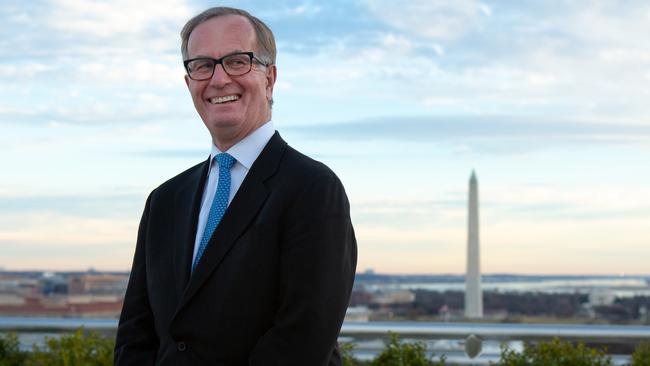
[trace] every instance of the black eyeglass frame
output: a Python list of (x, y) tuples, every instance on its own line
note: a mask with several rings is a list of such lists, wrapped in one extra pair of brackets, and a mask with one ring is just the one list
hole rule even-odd
[[(202, 81), (207, 80), (212, 78), (217, 65), (221, 65), (225, 73), (230, 76), (240, 76), (244, 75), (248, 73), (252, 70), (253, 61), (257, 62), (257, 63), (266, 67), (270, 64), (265, 63), (254, 55), (254, 52), (236, 52), (224, 56), (220, 58), (216, 59), (209, 57), (200, 57), (184, 60), (183, 62), (185, 70), (189, 78), (196, 81)], [(249, 69), (245, 72), (240, 74), (232, 74), (227, 71), (223, 64), (223, 60), (236, 55), (245, 55), (249, 56), (250, 60), (250, 65)], [(214, 66), (211, 73), (209, 77), (198, 79), (192, 78), (188, 65), (192, 62), (198, 60), (210, 60), (214, 62)]]

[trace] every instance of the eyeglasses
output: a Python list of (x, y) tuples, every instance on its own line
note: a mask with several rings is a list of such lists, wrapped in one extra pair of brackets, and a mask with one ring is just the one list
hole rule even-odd
[(230, 54), (218, 59), (206, 57), (202, 57), (185, 60), (183, 62), (188, 75), (192, 80), (199, 81), (210, 79), (213, 75), (217, 64), (221, 64), (225, 72), (230, 76), (240, 76), (246, 74), (251, 71), (253, 61), (265, 66), (269, 66), (256, 57), (253, 52), (239, 52)]

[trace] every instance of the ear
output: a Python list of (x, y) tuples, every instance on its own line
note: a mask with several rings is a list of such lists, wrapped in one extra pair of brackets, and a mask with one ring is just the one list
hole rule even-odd
[(273, 93), (273, 89), (277, 76), (277, 68), (275, 64), (267, 66), (265, 75), (266, 79), (266, 95), (267, 101), (271, 101), (272, 99)]
[(190, 80), (187, 74), (185, 74), (184, 77), (185, 82), (189, 89), (189, 84)]

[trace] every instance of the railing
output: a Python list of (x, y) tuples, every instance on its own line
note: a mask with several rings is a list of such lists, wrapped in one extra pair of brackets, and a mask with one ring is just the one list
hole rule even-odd
[(0, 332), (5, 332), (10, 331), (31, 333), (38, 332), (63, 332), (74, 331), (82, 327), (88, 330), (111, 333), (116, 331), (118, 323), (116, 319), (73, 318), (51, 318), (29, 317), (0, 317)]
[[(345, 322), (341, 330), (340, 342), (355, 342), (355, 356), (364, 359), (372, 358), (383, 349), (384, 341), (390, 332), (399, 334), (400, 338), (408, 341), (415, 339), (425, 341), (430, 351), (447, 356), (447, 363), (453, 365), (486, 365), (499, 360), (498, 345), (502, 342), (513, 342), (515, 346), (523, 341), (532, 341), (549, 340), (555, 337), (565, 340), (613, 344), (635, 344), (641, 341), (650, 341), (650, 326), (595, 325), (539, 324), (464, 323), (396, 322)], [(0, 317), (0, 332), (13, 331), (21, 333), (48, 332), (62, 332), (73, 331), (81, 327), (110, 334), (115, 332), (117, 320), (107, 319), (37, 318)], [(622, 365), (629, 362), (629, 355), (612, 355), (615, 364)], [(468, 354), (477, 356), (470, 358)]]
[[(356, 353), (363, 358), (370, 358), (381, 351), (381, 343), (373, 342), (368, 340), (384, 339), (389, 332), (396, 333), (403, 339), (427, 340), (428, 349), (447, 356), (447, 363), (458, 365), (486, 365), (499, 360), (499, 345), (503, 342), (518, 342), (521, 349), (521, 341), (536, 341), (549, 340), (556, 337), (568, 341), (579, 341), (591, 343), (616, 344), (636, 344), (642, 341), (650, 341), (650, 326), (596, 325), (550, 324), (513, 324), (491, 323), (441, 323), (419, 322), (348, 322), (343, 325), (341, 332), (342, 341), (353, 341), (357, 344)], [(630, 357), (626, 355), (612, 355), (613, 364), (622, 365), (630, 362)], [(456, 342), (446, 342), (446, 349), (436, 347), (434, 340), (455, 340)], [(491, 346), (483, 349), (483, 344)], [(467, 355), (477, 356), (472, 358)]]

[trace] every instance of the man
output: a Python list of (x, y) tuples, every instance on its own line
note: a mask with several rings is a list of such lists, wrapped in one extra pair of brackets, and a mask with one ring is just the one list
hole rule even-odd
[(348, 303), (356, 266), (356, 243), (350, 219), (348, 201), (341, 182), (327, 167), (301, 154), (287, 145), (270, 123), (273, 88), (276, 79), (275, 42), (271, 30), (258, 19), (241, 10), (229, 8), (212, 8), (191, 19), (182, 30), (182, 52), (187, 73), (185, 79), (196, 109), (211, 135), (213, 144), (210, 159), (191, 168), (156, 188), (148, 197), (140, 225), (132, 269), (116, 338), (115, 365), (339, 365), (341, 361), (336, 342)]

